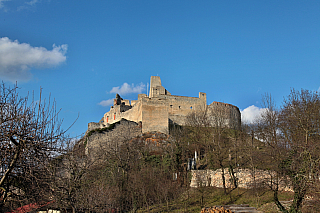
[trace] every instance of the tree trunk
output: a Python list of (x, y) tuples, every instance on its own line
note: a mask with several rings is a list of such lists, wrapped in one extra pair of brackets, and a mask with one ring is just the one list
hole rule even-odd
[[(17, 161), (19, 157), (21, 148), (20, 149), (20, 144), (19, 144), (13, 139), (10, 141), (14, 140), (16, 142), (12, 142), (17, 146), (16, 151), (12, 160), (5, 173), (1, 179), (0, 182), (0, 187), (3, 187), (3, 185), (5, 181), (8, 177), (15, 165), (15, 164)], [(11, 136), (10, 139), (12, 138)]]
[(280, 202), (278, 198), (278, 191), (277, 189), (273, 191), (274, 195), (274, 201), (277, 206), (282, 213), (288, 213), (288, 212), (285, 208)]
[(224, 194), (227, 194), (226, 187), (225, 176), (224, 169), (222, 163), (223, 162), (220, 162), (221, 174), (223, 186), (224, 192)]
[(234, 187), (235, 190), (238, 186), (237, 183), (237, 179), (236, 179), (232, 165), (230, 164), (229, 166), (229, 170), (230, 174)]
[(302, 203), (305, 193), (305, 191), (300, 189), (293, 190), (295, 191), (293, 202), (290, 208), (290, 212), (295, 213), (297, 212), (298, 213), (300, 209), (300, 207)]

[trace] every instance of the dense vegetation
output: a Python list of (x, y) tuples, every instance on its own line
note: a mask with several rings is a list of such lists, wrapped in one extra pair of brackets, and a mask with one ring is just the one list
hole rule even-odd
[[(318, 93), (304, 90), (298, 91), (292, 90), (291, 94), (286, 98), (282, 107), (276, 108), (270, 96), (264, 97), (265, 111), (254, 124), (242, 125), (241, 129), (232, 128), (232, 123), (224, 117), (225, 113), (216, 109), (212, 113), (206, 110), (192, 113), (188, 116), (186, 126), (170, 126), (170, 136), (158, 133), (148, 133), (135, 138), (130, 135), (130, 129), (124, 130), (122, 136), (107, 142), (107, 146), (100, 146), (94, 157), (85, 154), (88, 136), (105, 131), (111, 131), (111, 128), (92, 131), (79, 141), (65, 139), (57, 122), (57, 113), (53, 108), (43, 104), (28, 104), (27, 100), (19, 98), (16, 89), (7, 89), (3, 86), (1, 96), (1, 160), (0, 205), (2, 211), (16, 208), (30, 203), (45, 204), (53, 200), (47, 207), (69, 210), (76, 212), (103, 212), (115, 210), (122, 212), (148, 212), (152, 211), (163, 212), (195, 212), (205, 205), (220, 205), (234, 203), (247, 203), (258, 207), (267, 202), (274, 202), (278, 209), (284, 212), (301, 212), (303, 206), (305, 197), (312, 198), (312, 206), (317, 206), (319, 198), (319, 152), (320, 98)], [(197, 151), (197, 169), (222, 169), (221, 177), (224, 188), (218, 189), (201, 185), (197, 188), (190, 189), (190, 173), (187, 166), (191, 159), (195, 157)], [(269, 179), (264, 182), (253, 182), (251, 190), (239, 189), (235, 169), (247, 168), (254, 172), (258, 169), (270, 171)], [(280, 185), (291, 185), (292, 193), (280, 192)], [(292, 203), (285, 205), (279, 201), (285, 199), (292, 199)], [(231, 178), (227, 180), (224, 168), (228, 168)], [(112, 129), (117, 127), (113, 124)]]

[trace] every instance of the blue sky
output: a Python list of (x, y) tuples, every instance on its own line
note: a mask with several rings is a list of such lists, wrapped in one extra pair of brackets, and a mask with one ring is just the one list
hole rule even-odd
[(43, 87), (43, 95), (55, 98), (58, 108), (62, 109), (60, 117), (64, 119), (62, 127), (67, 128), (79, 115), (79, 119), (69, 131), (70, 136), (80, 135), (86, 131), (88, 122), (99, 121), (111, 106), (106, 106), (116, 94), (112, 92), (121, 92), (123, 98), (135, 100), (140, 92), (145, 93), (151, 75), (159, 75), (165, 88), (174, 95), (198, 96), (198, 92), (206, 92), (208, 104), (214, 101), (226, 102), (237, 106), (249, 116), (258, 113), (261, 106), (261, 96), (266, 93), (271, 93), (277, 104), (281, 105), (283, 98), (289, 94), (291, 88), (318, 91), (320, 86), (320, 1), (283, 1), (279, 0), (259, 1), (254, 0), (234, 1), (187, 1), (151, 0), (147, 1), (129, 0), (125, 1), (117, 0), (92, 1), (82, 0), (75, 1), (67, 0), (0, 0), (0, 79), (9, 85), (17, 81), (23, 95), (30, 91), (37, 93)]

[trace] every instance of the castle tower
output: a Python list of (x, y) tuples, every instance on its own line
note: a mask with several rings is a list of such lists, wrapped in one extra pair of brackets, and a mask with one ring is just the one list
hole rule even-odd
[(163, 86), (161, 84), (161, 80), (159, 76), (151, 76), (150, 81), (150, 86), (152, 87)]
[(156, 97), (158, 97), (160, 95), (171, 95), (161, 84), (161, 80), (159, 76), (151, 76), (150, 83), (150, 89), (149, 98)]

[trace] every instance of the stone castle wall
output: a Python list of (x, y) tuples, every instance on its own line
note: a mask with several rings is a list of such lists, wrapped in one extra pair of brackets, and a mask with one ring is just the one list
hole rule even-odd
[[(142, 132), (158, 131), (164, 133), (168, 133), (169, 123), (181, 125), (185, 125), (187, 115), (195, 111), (201, 111), (209, 109), (211, 117), (215, 119), (219, 117), (224, 119), (225, 126), (232, 128), (240, 128), (240, 112), (237, 107), (229, 104), (214, 102), (208, 106), (205, 93), (200, 92), (198, 97), (193, 97), (177, 96), (173, 95), (162, 86), (160, 77), (156, 76), (151, 76), (150, 91), (149, 97), (145, 94), (138, 94), (138, 100), (132, 100), (130, 105), (130, 100), (123, 100), (118, 94), (116, 99), (114, 99), (114, 103), (109, 112), (105, 113), (102, 124), (98, 124), (101, 126), (106, 126), (124, 119), (136, 122), (142, 122)], [(96, 124), (92, 124), (92, 126), (97, 126)]]
[(168, 116), (170, 120), (170, 122), (175, 123), (173, 124), (185, 125), (186, 116), (194, 111), (196, 111), (205, 110), (206, 106), (206, 95), (207, 94), (199, 92), (199, 98), (194, 97), (174, 96), (166, 96), (165, 98), (167, 101), (168, 112)]
[(88, 127), (87, 132), (95, 129), (100, 129), (105, 127), (105, 125), (104, 124), (99, 122), (100, 123), (94, 122), (90, 122), (89, 124), (88, 122)]
[(165, 100), (153, 99), (146, 98), (141, 100), (142, 109), (141, 107), (142, 117), (142, 131), (143, 133), (147, 132), (156, 131), (161, 132), (167, 134), (169, 133), (168, 126), (168, 115), (167, 104)]
[[(122, 111), (122, 112), (118, 110), (116, 111), (118, 112), (113, 112), (113, 114), (115, 113), (116, 115), (116, 120), (114, 121), (110, 120), (109, 122), (111, 123), (116, 122), (122, 119), (130, 120), (131, 121), (138, 122), (142, 121), (142, 113), (141, 102), (138, 102), (129, 109), (131, 110), (126, 111)], [(105, 116), (104, 117), (105, 122), (108, 119), (106, 118), (107, 112)], [(112, 118), (112, 113), (111, 116)]]
[[(97, 157), (101, 154), (105, 154), (106, 150), (110, 150), (115, 149), (122, 143), (129, 140), (134, 137), (141, 135), (142, 130), (140, 124), (122, 119), (116, 123), (114, 128), (100, 132), (91, 130), (87, 131), (86, 138), (86, 149), (85, 153), (93, 159)], [(91, 131), (93, 131), (89, 134), (87, 134)]]
[(241, 123), (241, 114), (239, 108), (234, 106), (233, 105), (219, 102), (214, 102), (209, 105), (208, 106), (208, 113), (212, 116), (209, 116), (213, 125), (226, 126), (230, 128), (236, 128), (240, 127)]

